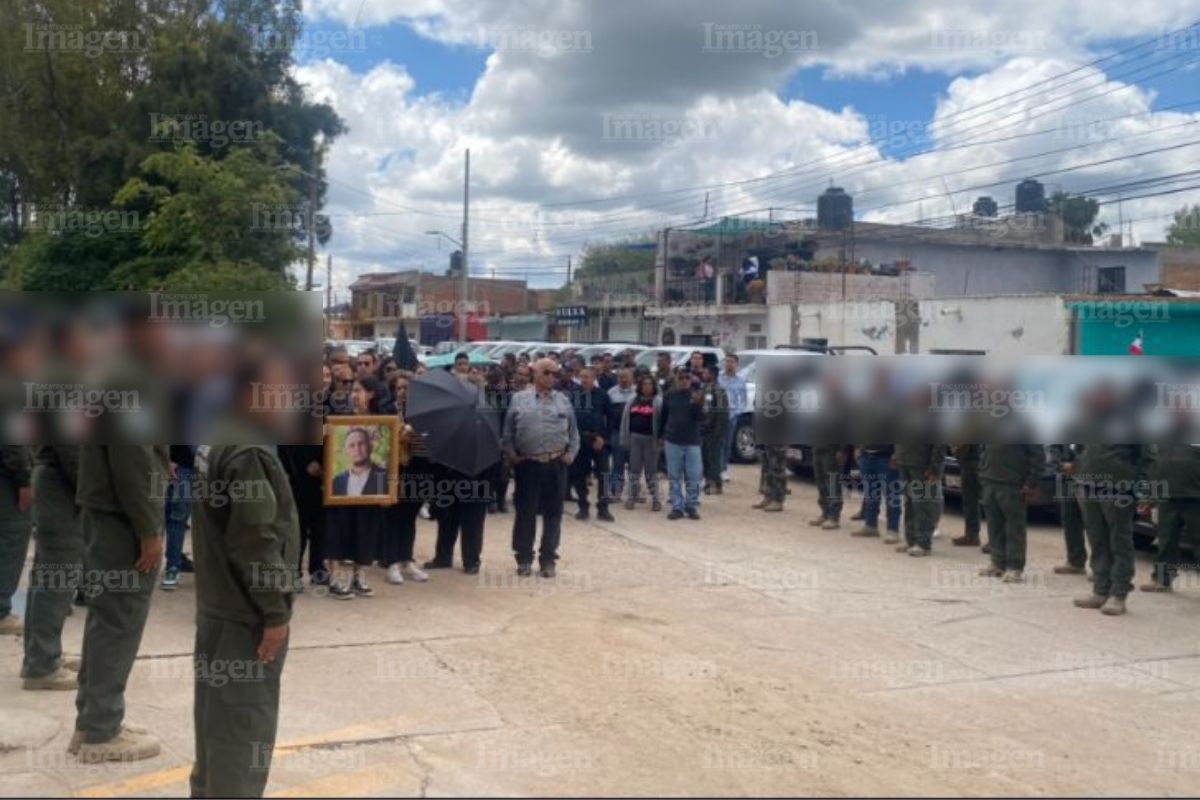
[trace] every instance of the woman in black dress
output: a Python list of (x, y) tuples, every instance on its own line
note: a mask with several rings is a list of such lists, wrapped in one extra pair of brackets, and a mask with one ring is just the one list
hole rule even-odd
[[(374, 591), (365, 580), (363, 568), (369, 566), (376, 560), (381, 534), (387, 522), (389, 508), (377, 506), (339, 506), (326, 508), (325, 542), (324, 554), (331, 562), (334, 574), (329, 587), (329, 595), (339, 600), (373, 596)], [(339, 413), (357, 415), (374, 415), (383, 413), (380, 406), (387, 395), (376, 378), (368, 375), (354, 379), (348, 410)], [(373, 487), (371, 491), (384, 490), (388, 487)]]
[[(379, 564), (387, 566), (387, 582), (398, 585), (403, 584), (406, 579), (416, 582), (426, 582), (429, 576), (414, 561), (413, 551), (416, 533), (416, 519), (423, 504), (428, 498), (428, 486), (432, 484), (431, 466), (425, 456), (424, 443), (407, 425), (403, 434), (409, 453), (409, 459), (400, 477), (400, 497), (398, 505), (386, 509), (388, 521), (380, 541)], [(403, 374), (394, 374), (390, 384), (390, 396), (396, 412), (403, 421), (407, 404), (408, 377)]]

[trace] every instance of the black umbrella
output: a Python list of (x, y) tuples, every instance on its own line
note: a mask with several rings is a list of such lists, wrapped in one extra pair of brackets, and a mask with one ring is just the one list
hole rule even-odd
[(498, 414), (482, 402), (479, 389), (444, 370), (433, 370), (410, 381), (405, 421), (423, 438), (428, 459), (473, 477), (500, 460)]
[(418, 366), (418, 360), (409, 340), (404, 323), (401, 320), (393, 349), (393, 357), (398, 368), (409, 371), (415, 371)]

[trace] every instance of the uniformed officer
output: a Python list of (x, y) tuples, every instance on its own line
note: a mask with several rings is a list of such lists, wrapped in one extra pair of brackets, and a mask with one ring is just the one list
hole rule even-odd
[[(932, 534), (939, 518), (942, 502), (942, 475), (944, 468), (944, 446), (932, 444), (896, 444), (892, 458), (903, 486), (904, 524), (905, 543), (897, 545), (896, 552), (905, 552), (914, 557), (929, 556), (932, 546)], [(884, 537), (884, 543), (896, 543), (897, 537)]]
[(68, 749), (86, 762), (139, 760), (156, 756), (160, 750), (159, 741), (143, 728), (124, 723), (124, 691), (141, 642), (159, 567), (164, 555), (164, 497), (161, 489), (168, 479), (168, 446), (86, 445), (80, 447), (76, 501), (80, 507), (80, 525), (85, 544), (84, 570), (88, 586), (89, 601), (83, 639), (75, 731)]
[(196, 566), (196, 614), (194, 706), (195, 762), (190, 781), (192, 797), (260, 797), (266, 787), (277, 730), (281, 672), (285, 661), (294, 590), (298, 583), (299, 520), (287, 475), (273, 448), (267, 445), (229, 444), (198, 447), (195, 471), (205, 498), (194, 502), (193, 548)]
[(35, 453), (33, 518), (36, 525), (34, 558), (28, 590), (24, 642), (24, 657), (21, 673), (24, 690), (65, 690), (77, 688), (78, 660), (64, 661), (62, 650), (62, 632), (82, 572), (83, 541), (75, 499), (78, 476), (79, 446), (40, 446)]
[(844, 464), (843, 448), (836, 445), (813, 445), (812, 451), (814, 478), (818, 490), (819, 516), (809, 520), (809, 525), (819, 527), (826, 530), (834, 530), (840, 528), (840, 515), (843, 507), (841, 477), (841, 469)]
[(980, 546), (982, 490), (980, 471), (981, 444), (956, 445), (953, 449), (960, 470), (960, 492), (964, 525), (964, 535), (951, 540), (954, 546)]
[(1164, 497), (1158, 498), (1157, 549), (1154, 561), (1152, 580), (1140, 587), (1143, 591), (1158, 592), (1169, 591), (1181, 560), (1180, 547), (1182, 541), (1186, 541), (1194, 554), (1200, 546), (1200, 444), (1177, 443), (1158, 447), (1157, 479), (1164, 487)]
[(31, 530), (30, 511), (33, 499), (33, 490), (31, 484), (31, 459), (27, 448), (16, 445), (1, 445), (0, 450), (0, 635), (22, 635), (22, 618), (12, 613), (12, 598), (18, 587), (26, 556)]
[(1091, 551), (1093, 591), (1090, 595), (1075, 599), (1075, 605), (1082, 608), (1097, 609), (1108, 615), (1120, 615), (1126, 612), (1126, 595), (1133, 589), (1134, 562), (1133, 522), (1140, 491), (1155, 463), (1157, 449), (1152, 445), (1134, 445), (1086, 444), (1071, 472), (1079, 489), (1081, 507)]
[(705, 494), (723, 494), (723, 472), (725, 468), (725, 449), (728, 438), (727, 431), (730, 422), (729, 411), (729, 399), (725, 389), (718, 381), (715, 368), (706, 368), (704, 372), (705, 412), (701, 422), (701, 446)]
[(782, 512), (787, 490), (787, 478), (786, 447), (781, 445), (764, 445), (761, 450), (761, 465), (760, 492), (763, 496), (760, 502), (752, 507), (771, 513)]
[(1038, 474), (1044, 461), (1044, 448), (1040, 445), (1004, 444), (989, 444), (982, 448), (978, 466), (988, 524), (991, 564), (979, 571), (982, 576), (997, 577), (1010, 583), (1022, 581), (1026, 558), (1027, 538), (1027, 503), (1036, 491)]
[(561, 519), (567, 481), (567, 466), (575, 460), (580, 448), (580, 437), (572, 404), (565, 394), (554, 389), (559, 366), (551, 359), (541, 359), (533, 365), (533, 385), (513, 396), (512, 404), (505, 418), (502, 440), (503, 452), (514, 465), (514, 518), (512, 543), (519, 577), (531, 575), (538, 514), (544, 519), (539, 553), (540, 574), (547, 578), (555, 577), (561, 526)]
[(1066, 563), (1053, 567), (1054, 574), (1086, 575), (1088, 555), (1082, 512), (1076, 493), (1075, 483), (1064, 469), (1064, 465), (1072, 463), (1076, 460), (1075, 444), (1053, 444), (1048, 446), (1049, 452), (1058, 472), (1056, 476), (1056, 492), (1059, 502), (1061, 523), (1063, 530), (1066, 552)]

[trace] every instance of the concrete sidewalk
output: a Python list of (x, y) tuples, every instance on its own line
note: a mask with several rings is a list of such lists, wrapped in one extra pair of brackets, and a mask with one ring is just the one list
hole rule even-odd
[[(338, 603), (310, 592), (299, 598), (284, 686), (280, 742), (268, 792), (277, 796), (740, 794), (1194, 794), (1200, 780), (1200, 748), (1192, 732), (1200, 711), (1200, 591), (1189, 574), (1174, 595), (1131, 594), (1129, 615), (1119, 619), (1073, 608), (1071, 598), (1089, 589), (1084, 578), (1052, 575), (1064, 549), (1058, 528), (1036, 524), (1031, 532), (1028, 583), (1012, 586), (976, 576), (985, 559), (976, 548), (952, 548), (962, 518), (948, 510), (931, 559), (913, 559), (875, 541), (850, 538), (848, 519), (839, 532), (806, 527), (816, 503), (812, 484), (794, 480), (785, 514), (753, 512), (758, 470), (741, 466), (724, 497), (705, 497), (700, 523), (616, 508), (615, 524), (564, 522), (563, 558), (557, 580), (516, 579), (508, 546), (512, 515), (489, 516), (481, 576), (439, 570), (426, 585), (388, 586), (377, 569), (371, 575), (376, 597)], [(129, 719), (150, 726), (165, 742), (163, 756), (133, 765), (82, 766), (64, 753), (73, 719), (73, 693), (30, 693), (19, 690), (19, 639), (0, 639), (0, 795), (185, 796), (192, 744), (190, 658), (194, 599), (189, 575), (176, 593), (156, 593), (147, 635), (127, 693)], [(67, 620), (67, 649), (78, 652), (82, 613)], [(433, 525), (421, 522), (418, 557), (432, 554)]]

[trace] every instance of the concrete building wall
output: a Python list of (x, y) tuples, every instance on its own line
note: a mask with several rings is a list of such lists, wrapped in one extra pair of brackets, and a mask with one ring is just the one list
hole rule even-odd
[(1070, 320), (1060, 296), (1006, 296), (970, 297), (924, 301), (919, 304), (920, 314), (919, 352), (926, 353), (934, 349), (981, 350), (991, 355), (1064, 355), (1070, 353)]

